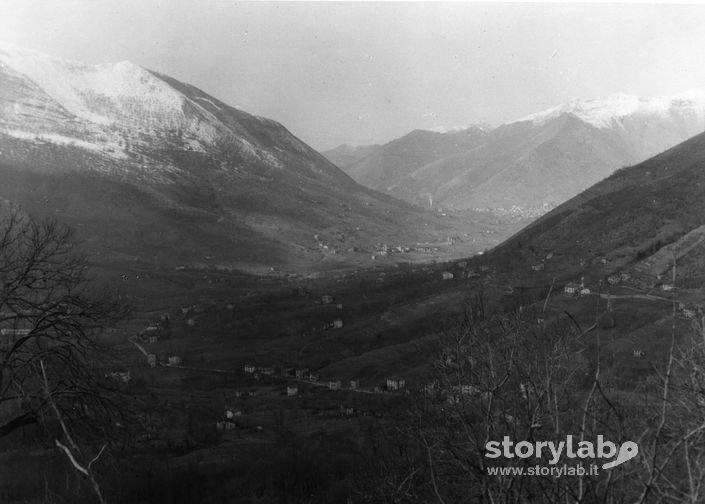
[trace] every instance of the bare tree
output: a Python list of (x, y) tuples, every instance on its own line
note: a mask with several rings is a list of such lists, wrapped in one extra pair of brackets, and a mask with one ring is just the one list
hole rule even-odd
[(47, 400), (61, 428), (61, 432), (65, 440), (64, 442), (55, 438), (55, 445), (62, 450), (76, 471), (88, 478), (98, 499), (101, 504), (105, 504), (106, 502), (101, 490), (100, 486), (92, 469), (93, 464), (96, 463), (103, 453), (107, 445), (104, 444), (98, 453), (87, 462), (83, 462), (78, 459), (82, 456), (82, 451), (68, 427), (59, 408), (53, 400), (44, 362), (40, 359), (41, 376)]
[(418, 502), (565, 502), (628, 501), (638, 497), (638, 485), (624, 468), (617, 468), (600, 475), (583, 474), (568, 478), (557, 478), (551, 475), (519, 476), (515, 474), (490, 474), (489, 466), (509, 466), (520, 469), (527, 469), (543, 462), (534, 458), (492, 459), (485, 457), (488, 441), (500, 441), (506, 436), (515, 442), (557, 441), (569, 435), (577, 438), (576, 442), (595, 439), (599, 433), (618, 442), (629, 439), (629, 405), (622, 404), (608, 393), (602, 383), (599, 358), (586, 355), (589, 350), (597, 353), (599, 345), (586, 346), (585, 341), (594, 328), (594, 323), (585, 329), (569, 317), (545, 325), (545, 310), (534, 314), (527, 310), (504, 313), (491, 311), (479, 300), (468, 310), (463, 320), (439, 336), (439, 355), (434, 382), (426, 386), (415, 407), (410, 413), (409, 438), (416, 440), (419, 452), (426, 455), (425, 472), (415, 475), (416, 490), (422, 497)]
[[(703, 485), (705, 481), (705, 316), (694, 320), (690, 340), (685, 338), (682, 345), (677, 345), (677, 297), (673, 290), (671, 340), (666, 370), (658, 375), (656, 385), (648, 391), (655, 399), (651, 415), (644, 415), (649, 420), (643, 427), (642, 436), (644, 474), (639, 502), (654, 500), (665, 502), (701, 502), (705, 496)], [(674, 252), (672, 275), (672, 284), (676, 286), (677, 272), (676, 256)]]
[[(6, 436), (20, 427), (45, 420), (50, 409), (49, 395), (67, 422), (81, 422), (81, 432), (103, 432), (108, 424), (96, 420), (100, 414), (114, 408), (110, 396), (101, 386), (103, 354), (96, 342), (96, 335), (120, 313), (116, 304), (99, 296), (88, 287), (86, 259), (75, 252), (69, 229), (54, 220), (37, 221), (14, 207), (0, 208), (0, 437)], [(40, 367), (42, 361), (46, 364), (45, 383)]]

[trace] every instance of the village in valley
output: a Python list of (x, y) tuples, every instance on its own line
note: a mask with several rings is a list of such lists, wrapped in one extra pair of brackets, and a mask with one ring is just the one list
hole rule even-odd
[[(433, 372), (433, 361), (445, 359), (427, 338), (434, 328), (414, 323), (418, 319), (441, 321), (457, 312), (438, 310), (439, 306), (461, 306), (479, 292), (514, 299), (531, 281), (546, 294), (533, 294), (536, 304), (515, 308), (534, 310), (537, 328), (548, 326), (568, 312), (589, 322), (595, 302), (601, 311), (619, 319), (620, 308), (635, 303), (655, 312), (675, 309), (684, 324), (701, 314), (699, 291), (675, 286), (666, 267), (653, 275), (641, 268), (599, 275), (607, 260), (589, 266), (583, 261), (577, 277), (557, 285), (553, 270), (562, 272), (563, 263), (550, 252), (521, 277), (507, 277), (481, 255), (460, 261), (424, 265), (396, 264), (379, 269), (301, 278), (276, 273), (243, 282), (236, 295), (227, 297), (235, 272), (182, 268), (175, 274), (192, 277), (200, 301), (182, 303), (175, 309), (157, 310), (145, 315), (143, 325), (117, 329), (118, 333), (126, 331), (123, 361), (130, 364), (114, 370), (109, 376), (120, 387), (143, 399), (137, 417), (148, 429), (136, 434), (144, 450), (163, 450), (214, 443), (217, 439), (233, 443), (270, 442), (283, 425), (304, 435), (330, 428), (343, 420), (361, 426), (372, 420), (392, 422), (402, 403), (414, 397), (442, 393), (449, 403), (480, 392), (472, 385), (460, 383), (441, 391)], [(649, 359), (649, 343), (634, 341), (616, 350), (642, 367)], [(188, 423), (170, 413), (175, 406), (189, 409)]]

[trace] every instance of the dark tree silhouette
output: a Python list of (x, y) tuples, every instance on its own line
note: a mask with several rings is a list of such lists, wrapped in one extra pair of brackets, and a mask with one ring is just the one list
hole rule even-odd
[[(104, 356), (95, 338), (106, 325), (114, 323), (120, 312), (116, 304), (90, 290), (87, 279), (87, 264), (84, 257), (75, 252), (70, 230), (55, 220), (37, 220), (28, 216), (15, 206), (0, 207), (0, 439), (22, 426), (34, 423), (44, 423), (54, 417), (50, 406), (52, 401), (69, 425), (76, 424), (83, 434), (105, 429), (105, 423), (96, 421), (100, 415), (109, 412), (111, 416), (115, 414), (115, 404), (104, 388)], [(45, 368), (45, 380), (41, 368), (42, 361)]]

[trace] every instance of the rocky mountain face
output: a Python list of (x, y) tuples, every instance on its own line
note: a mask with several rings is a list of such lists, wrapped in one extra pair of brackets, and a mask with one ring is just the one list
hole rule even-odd
[[(619, 94), (596, 100), (578, 100), (519, 119), (477, 136), (476, 127), (465, 131), (473, 137), (469, 144), (455, 141), (462, 132), (439, 133), (427, 132), (411, 134), (384, 146), (366, 158), (342, 168), (361, 184), (398, 196), (416, 204), (433, 204), (450, 209), (472, 209), (534, 217), (542, 214), (609, 175), (619, 168), (643, 161), (705, 130), (705, 91), (695, 90), (668, 97), (645, 99), (630, 95)], [(429, 145), (429, 138), (434, 138), (435, 149)], [(382, 154), (386, 147), (392, 154)], [(398, 152), (409, 153), (406, 158)]]
[(0, 197), (20, 203), (34, 213), (55, 215), (73, 224), (82, 240), (99, 256), (127, 259), (145, 258), (163, 261), (210, 262), (248, 269), (287, 265), (302, 269), (324, 261), (339, 263), (382, 240), (411, 239), (418, 224), (413, 221), (428, 218), (409, 206), (361, 186), (277, 122), (238, 110), (190, 85), (130, 63), (90, 65), (55, 58), (16, 47), (0, 46)]

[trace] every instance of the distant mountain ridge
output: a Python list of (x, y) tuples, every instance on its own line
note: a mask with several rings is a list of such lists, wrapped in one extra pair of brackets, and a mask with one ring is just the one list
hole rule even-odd
[(426, 205), (431, 204), (457, 210), (468, 209), (533, 216), (542, 214), (622, 167), (640, 162), (705, 130), (705, 90), (693, 90), (671, 96), (647, 99), (625, 94), (616, 94), (602, 99), (576, 100), (504, 124), (492, 130), (487, 129), (469, 145), (452, 141), (462, 132), (411, 134), (382, 146), (367, 157), (342, 168), (357, 181), (366, 186), (395, 195), (415, 204)]
[(354, 179), (364, 185), (416, 204), (427, 206), (429, 196), (433, 196), (425, 187), (421, 187), (412, 180), (414, 171), (436, 161), (452, 155), (468, 151), (482, 144), (489, 131), (485, 126), (473, 126), (457, 131), (440, 132), (423, 130), (415, 130), (404, 136), (374, 149), (367, 156), (348, 165), (341, 165), (344, 171)]
[(94, 65), (58, 59), (30, 50), (0, 44), (0, 197), (21, 203), (35, 213), (57, 215), (74, 226), (85, 241), (99, 253), (125, 259), (137, 257), (167, 261), (208, 262), (253, 269), (277, 266), (310, 267), (322, 260), (334, 265), (358, 254), (369, 259), (367, 250), (379, 242), (394, 243), (403, 236), (413, 240), (417, 221), (427, 219), (410, 206), (361, 186), (277, 122), (240, 111), (188, 84), (128, 62)]

